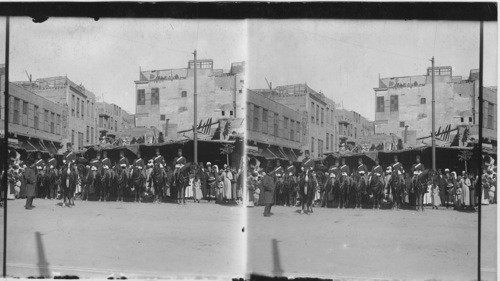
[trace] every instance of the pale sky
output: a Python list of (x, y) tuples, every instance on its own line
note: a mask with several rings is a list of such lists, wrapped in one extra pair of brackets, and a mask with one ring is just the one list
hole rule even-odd
[[(244, 21), (224, 21), (157, 19), (101, 19), (97, 21), (85, 18), (51, 18), (43, 23), (33, 23), (30, 18), (11, 18), (10, 71), (10, 81), (27, 80), (26, 70), (34, 79), (44, 77), (67, 75), (73, 82), (83, 85), (98, 96), (103, 95), (106, 102), (114, 103), (131, 112), (135, 112), (135, 80), (139, 79), (139, 66), (142, 70), (180, 68), (187, 68), (188, 60), (193, 59), (192, 51), (198, 49), (198, 59), (214, 59), (214, 68), (230, 69), (231, 63), (245, 60), (245, 35), (246, 29)], [(0, 62), (3, 62), (5, 30), (5, 23), (0, 21)]]
[[(453, 66), (453, 75), (469, 76), (470, 69), (479, 68), (479, 22), (416, 21), (351, 20), (250, 20), (249, 28), (249, 88), (267, 88), (266, 78), (275, 86), (287, 84), (306, 83), (312, 88), (323, 93), (338, 103), (343, 102), (344, 108), (356, 111), (373, 121), (375, 112), (373, 88), (378, 87), (378, 77), (392, 77), (414, 75), (425, 75), (427, 67), (431, 66), (430, 58), (434, 55), (436, 66)], [(485, 23), (484, 86), (497, 86), (498, 39), (497, 23)]]
[[(104, 101), (116, 104), (133, 113), (135, 104), (135, 81), (139, 76), (139, 65), (144, 70), (186, 67), (194, 49), (198, 49), (198, 58), (214, 58), (214, 67), (228, 69), (231, 63), (246, 60), (248, 67), (246, 85), (250, 88), (267, 88), (266, 77), (274, 86), (307, 82), (310, 87), (323, 93), (347, 109), (357, 111), (373, 121), (374, 115), (374, 95), (373, 88), (378, 86), (378, 76), (389, 77), (425, 74), (430, 58), (434, 55), (437, 66), (453, 66), (453, 75), (460, 75), (467, 79), (470, 69), (479, 68), (479, 22), (423, 21), (351, 20), (187, 20), (165, 19), (92, 19), (52, 18), (41, 24), (33, 23), (30, 18), (11, 18), (11, 81), (27, 80), (25, 70), (35, 78), (66, 75), (77, 84), (82, 83), (98, 96), (104, 95)], [(485, 23), (484, 86), (497, 86), (498, 40), (497, 23)], [(5, 30), (4, 17), (0, 22), (0, 62), (3, 62)]]

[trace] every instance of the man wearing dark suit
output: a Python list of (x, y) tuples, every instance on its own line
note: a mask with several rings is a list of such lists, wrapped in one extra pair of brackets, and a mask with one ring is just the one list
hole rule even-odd
[(203, 197), (205, 200), (207, 195), (208, 177), (208, 173), (206, 168), (204, 167), (203, 162), (199, 162), (200, 175), (201, 187)]
[(34, 168), (35, 168), (35, 164), (30, 164), (32, 165), (27, 166), (24, 173), (24, 177), (26, 181), (26, 195), (27, 199), (26, 200), (25, 209), (30, 210), (35, 206), (32, 205), (33, 201), (34, 196), (35, 198), (35, 193), (37, 180)]
[(265, 207), (263, 216), (268, 217), (271, 215), (271, 207), (274, 201), (274, 193), (275, 187), (274, 178), (270, 175), (274, 172), (272, 171), (274, 170), (272, 166), (269, 166), (266, 173), (263, 178), (262, 183), (264, 191), (264, 201)]

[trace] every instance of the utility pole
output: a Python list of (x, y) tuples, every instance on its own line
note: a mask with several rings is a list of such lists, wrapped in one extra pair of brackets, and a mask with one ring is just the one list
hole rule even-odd
[[(479, 100), (478, 133), (479, 140), (478, 141), (478, 146), (476, 150), (476, 155), (477, 159), (478, 169), (477, 175), (479, 180), (475, 189), (479, 188), (478, 216), (478, 248), (481, 253), (481, 210), (481, 202), (483, 197), (482, 178), (483, 167), (482, 166), (482, 154), (483, 132), (483, 121), (484, 123), (483, 114), (483, 54), (483, 23), (481, 20), (480, 24), (479, 65)], [(481, 258), (478, 254), (478, 263), (477, 268), (480, 269), (481, 267)], [(478, 270), (478, 280), (481, 280), (481, 270)]]
[(194, 148), (194, 163), (198, 164), (198, 158), (197, 129), (197, 52), (195, 49), (193, 53), (194, 57), (194, 123), (193, 128)]
[(435, 133), (435, 85), (434, 62), (434, 58), (433, 56), (431, 60), (432, 64), (432, 70), (431, 68), (432, 74), (432, 135), (431, 133), (432, 141), (432, 169), (436, 171), (436, 154)]
[[(6, 269), (7, 257), (7, 200), (8, 188), (7, 173), (5, 173), (2, 178), (2, 184), (4, 188), (4, 222), (3, 229), (4, 227), (3, 236), (3, 276), (5, 279), (7, 273)], [(8, 15), (6, 18), (6, 32), (5, 65), (5, 81), (4, 96), (5, 100), (4, 104), (7, 105), (9, 104), (9, 40), (10, 34), (9, 25), (10, 19)], [(8, 125), (9, 107), (5, 105), (4, 110), (4, 140), (5, 142), (3, 154), (8, 158), (9, 157), (8, 148)]]

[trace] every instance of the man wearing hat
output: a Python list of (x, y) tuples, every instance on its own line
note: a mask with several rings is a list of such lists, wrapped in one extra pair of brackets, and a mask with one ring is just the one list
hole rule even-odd
[(143, 171), (145, 164), (144, 160), (141, 157), (141, 153), (139, 152), (137, 152), (137, 159), (135, 160), (133, 165), (134, 169), (141, 170), (142, 173)]
[(341, 174), (340, 168), (339, 165), (339, 161), (337, 157), (334, 162), (334, 165), (330, 167), (328, 171), (329, 175), (329, 177), (334, 178), (339, 178)]
[(69, 143), (67, 145), (67, 150), (63, 160), (64, 164), (65, 164), (68, 166), (74, 162), (76, 161), (76, 155), (73, 151), (72, 145), (73, 144)]
[(58, 178), (57, 169), (57, 162), (55, 158), (54, 159), (53, 154), (50, 154), (50, 158), (47, 163), (47, 171), (49, 178), (49, 195), (48, 193), (49, 199), (58, 197), (57, 196), (57, 187), (56, 182)]
[(160, 154), (160, 150), (157, 148), (156, 148), (155, 153), (156, 155), (153, 159), (153, 164), (155, 165), (159, 165), (162, 169), (165, 165), (165, 162), (164, 157)]
[(270, 211), (271, 211), (271, 207), (274, 201), (275, 187), (275, 185), (273, 177), (271, 176), (274, 170), (272, 166), (269, 165), (267, 172), (264, 176), (262, 180), (262, 182), (264, 193), (264, 200), (265, 206), (263, 215), (265, 216), (263, 217), (268, 217), (272, 215)]
[(342, 158), (341, 161), (340, 172), (342, 176), (346, 176), (347, 177), (349, 186), (352, 185), (352, 179), (349, 177), (350, 173), (350, 169), (348, 165), (346, 164), (345, 159), (346, 158)]
[(301, 167), (302, 171), (311, 170), (314, 168), (314, 162), (310, 157), (310, 155), (309, 150), (305, 150), (305, 157), (302, 161)]
[(186, 159), (182, 154), (182, 149), (178, 149), (178, 158), (177, 156), (174, 160), (175, 171), (174, 169), (174, 181), (177, 181), (177, 177), (179, 173), (181, 168), (186, 164)]
[(129, 160), (124, 156), (124, 152), (122, 151), (120, 151), (120, 155), (119, 164), (122, 169), (123, 169), (127, 168), (130, 164), (129, 165)]
[(368, 180), (368, 184), (370, 184), (371, 180), (371, 177), (374, 175), (378, 177), (379, 178), (379, 182), (383, 185), (381, 186), (385, 186), (383, 178), (383, 169), (380, 165), (379, 163), (379, 159), (377, 157), (375, 160), (375, 165), (372, 169), (371, 175), (370, 176)]
[(36, 185), (37, 181), (34, 169), (35, 169), (35, 164), (33, 164), (26, 167), (24, 173), (24, 178), (26, 182), (26, 198), (27, 196), (25, 207), (26, 210), (31, 210), (34, 206), (32, 205), (35, 194)]
[(412, 166), (411, 170), (413, 174), (412, 181), (413, 185), (415, 186), (419, 175), (424, 171), (424, 166), (421, 162), (420, 164), (420, 157), (418, 154), (416, 157), (416, 163), (412, 165)]
[(42, 155), (39, 151), (37, 154), (37, 159), (35, 163), (35, 165), (37, 173), (41, 172), (46, 170), (46, 164), (44, 160), (42, 159)]
[(107, 174), (112, 165), (110, 160), (107, 156), (107, 152), (105, 151), (102, 152), (102, 157), (101, 164), (104, 169)]
[(357, 173), (365, 183), (365, 187), (367, 184), (367, 176), (368, 170), (365, 164), (363, 164), (362, 158), (359, 158), (358, 161)]

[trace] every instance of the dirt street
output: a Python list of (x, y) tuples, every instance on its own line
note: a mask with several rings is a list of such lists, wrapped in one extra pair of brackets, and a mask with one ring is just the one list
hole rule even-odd
[[(105, 202), (107, 203), (76, 201), (76, 207), (65, 208), (55, 205), (61, 201), (34, 200), (35, 209), (28, 211), (23, 208), (24, 200), (9, 201), (8, 210), (8, 276), (31, 276), (69, 274), (77, 275), (81, 277), (106, 277), (112, 274), (122, 273), (129, 278), (154, 277), (194, 278), (198, 276), (238, 277), (243, 276), (244, 268), (241, 245), (244, 245), (241, 220), (243, 208), (236, 206), (223, 206), (204, 202), (197, 204), (189, 202), (186, 206), (174, 204), (131, 203)], [(3, 208), (1, 214), (3, 221)]]
[[(263, 207), (249, 208), (248, 244), (249, 258), (247, 263), (250, 271), (256, 274), (283, 276), (312, 276), (335, 278), (371, 279), (375, 278), (392, 279), (405, 279), (472, 280), (477, 277), (477, 230), (478, 218), (477, 213), (459, 212), (445, 209), (437, 210), (426, 209), (423, 213), (410, 210), (378, 210), (364, 209), (360, 210), (316, 209), (314, 213), (309, 215), (297, 213), (298, 208), (290, 207), (273, 207), (272, 211), (274, 215), (268, 218), (262, 217)], [(484, 213), (496, 213), (496, 206), (488, 206), (484, 208)], [(490, 271), (495, 268), (492, 263), (484, 266)], [(492, 249), (496, 249), (496, 241), (488, 246)], [(490, 224), (494, 222), (491, 216), (487, 216)]]

